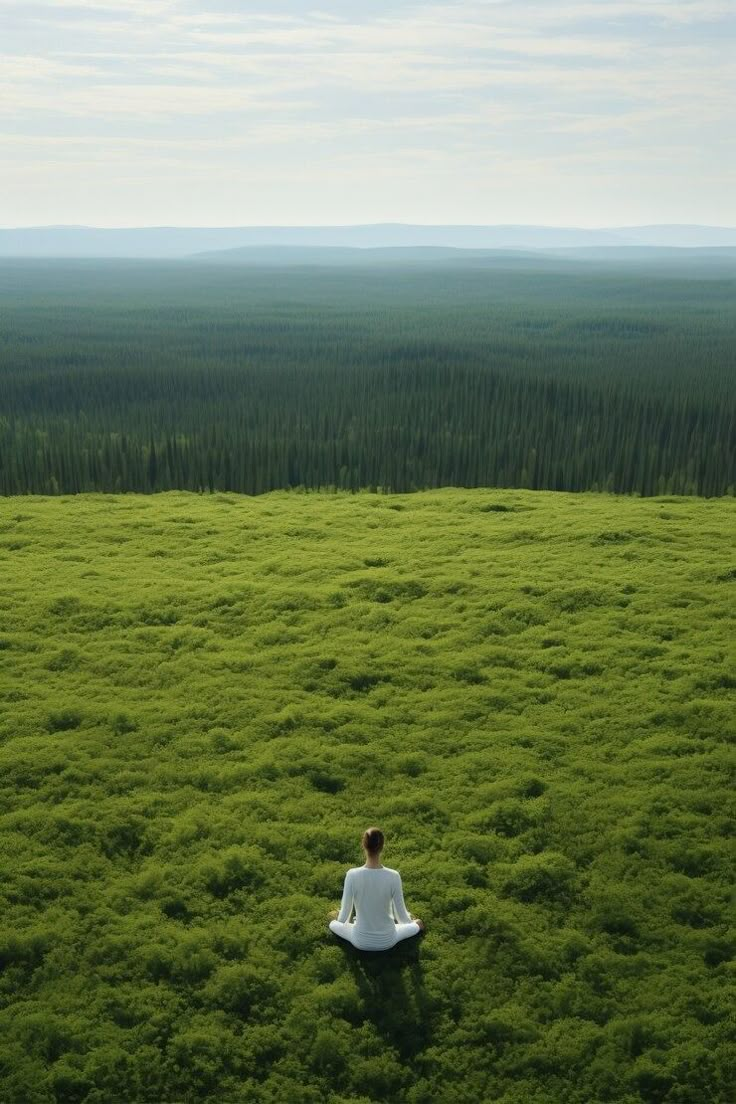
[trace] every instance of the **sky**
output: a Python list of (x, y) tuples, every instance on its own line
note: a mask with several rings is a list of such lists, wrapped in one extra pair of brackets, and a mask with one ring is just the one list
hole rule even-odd
[(511, 224), (594, 227), (665, 223), (736, 224), (736, 0), (459, 0), (441, 3), (371, 0), (314, 3), (287, 0), (0, 0), (0, 225), (199, 226), (352, 224), (380, 222)]

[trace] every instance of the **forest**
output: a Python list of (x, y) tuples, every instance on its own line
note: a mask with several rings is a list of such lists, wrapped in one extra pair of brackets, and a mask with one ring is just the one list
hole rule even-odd
[(502, 256), (478, 262), (271, 267), (197, 262), (73, 261), (2, 261), (0, 267), (0, 495), (183, 490), (258, 494), (275, 489), (409, 491), (447, 486), (597, 491), (642, 495), (732, 496), (736, 489), (736, 276), (726, 265), (578, 262)]
[[(733, 770), (733, 499), (447, 489), (408, 495), (276, 492), (256, 497), (183, 493), (14, 497), (0, 503), (0, 1093), (3, 1104), (454, 1104), (732, 1104), (734, 1083)], [(372, 822), (386, 833), (385, 863), (402, 873), (407, 906), (428, 925), (423, 937), (373, 957), (343, 946), (326, 926), (349, 866), (361, 864), (360, 834)]]

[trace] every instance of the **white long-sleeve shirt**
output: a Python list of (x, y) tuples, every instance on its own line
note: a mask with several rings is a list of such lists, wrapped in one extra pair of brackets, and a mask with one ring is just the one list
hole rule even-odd
[(401, 877), (397, 870), (383, 866), (375, 868), (363, 866), (349, 869), (346, 874), (340, 911), (337, 918), (340, 923), (348, 922), (354, 906), (356, 915), (354, 933), (365, 949), (384, 949), (391, 946), (396, 940), (396, 923), (412, 923), (411, 918), (405, 906)]

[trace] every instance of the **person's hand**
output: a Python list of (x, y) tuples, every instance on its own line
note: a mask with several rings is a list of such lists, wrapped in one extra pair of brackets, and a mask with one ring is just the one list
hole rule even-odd
[(424, 931), (425, 929), (425, 925), (423, 921), (419, 918), (417, 917), (413, 917), (414, 922), (419, 926), (420, 930)]
[(334, 909), (329, 911), (328, 915), (328, 919), (331, 920), (336, 920), (339, 914), (337, 909)]

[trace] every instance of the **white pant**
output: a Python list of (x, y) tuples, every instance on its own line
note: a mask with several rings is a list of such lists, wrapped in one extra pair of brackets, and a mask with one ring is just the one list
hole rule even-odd
[(393, 933), (388, 933), (386, 938), (367, 935), (363, 938), (355, 932), (356, 927), (355, 923), (332, 920), (329, 924), (330, 930), (336, 935), (353, 944), (359, 950), (388, 950), (401, 940), (417, 935), (421, 930), (418, 924), (414, 921), (406, 923), (397, 923)]

